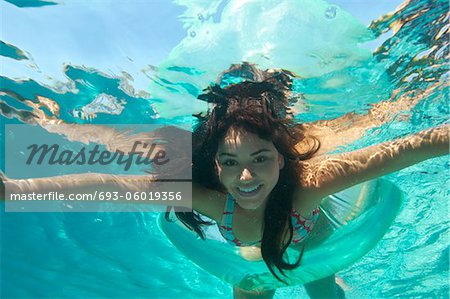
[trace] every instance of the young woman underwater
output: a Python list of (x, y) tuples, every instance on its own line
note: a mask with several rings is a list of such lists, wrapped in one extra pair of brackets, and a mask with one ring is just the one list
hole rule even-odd
[[(282, 258), (288, 246), (303, 251), (308, 237), (320, 217), (318, 207), (324, 197), (371, 179), (379, 177), (431, 158), (447, 154), (449, 142), (449, 125), (434, 128), (403, 138), (350, 152), (335, 154), (326, 154), (334, 148), (350, 142), (362, 135), (366, 129), (377, 124), (372, 118), (375, 113), (377, 106), (365, 117), (352, 114), (334, 120), (309, 124), (295, 124), (290, 116), (289, 109), (294, 100), (291, 90), (293, 73), (282, 70), (261, 71), (247, 63), (232, 68), (219, 76), (219, 84), (210, 87), (198, 98), (214, 105), (205, 115), (196, 115), (198, 123), (192, 135), (193, 143), (192, 171), (193, 177), (193, 212), (176, 212), (177, 217), (187, 226), (203, 237), (202, 226), (209, 224), (199, 214), (215, 219), (223, 236), (231, 245), (241, 247), (242, 255), (248, 259), (262, 258), (274, 275), (283, 280), (283, 271), (301, 267), (301, 255), (296, 263), (290, 264)], [(74, 192), (88, 188), (106, 188), (152, 190), (151, 176), (128, 177), (97, 174), (87, 174), (49, 178), (22, 180), (5, 179), (6, 187), (22, 191), (70, 189)], [(343, 290), (335, 284), (335, 275), (304, 285), (311, 298), (344, 298)], [(276, 290), (260, 292), (250, 292), (234, 287), (234, 298), (271, 298)], [(328, 134), (331, 127), (353, 118), (355, 126), (337, 134)], [(220, 80), (222, 76), (234, 74), (244, 78), (243, 82), (220, 87)], [(365, 125), (355, 134), (347, 133), (358, 125)], [(61, 132), (63, 127), (71, 124), (60, 124)]]

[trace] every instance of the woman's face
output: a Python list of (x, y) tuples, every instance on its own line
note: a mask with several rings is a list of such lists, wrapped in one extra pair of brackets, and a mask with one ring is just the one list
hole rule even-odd
[(257, 209), (264, 206), (269, 195), (277, 183), (279, 178), (279, 172), (284, 166), (284, 160), (283, 155), (279, 154), (272, 142), (262, 139), (257, 136), (242, 129), (230, 128), (224, 138), (219, 144), (216, 159), (216, 164), (220, 181), (226, 189), (235, 199), (239, 206), (245, 209)]

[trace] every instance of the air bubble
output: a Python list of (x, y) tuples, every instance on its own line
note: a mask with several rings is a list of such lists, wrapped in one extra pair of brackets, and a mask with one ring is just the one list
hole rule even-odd
[(202, 22), (206, 19), (204, 17), (200, 12), (197, 16), (198, 20), (200, 20)]
[(337, 12), (337, 8), (335, 6), (331, 6), (327, 8), (325, 12), (325, 17), (329, 19), (332, 19), (336, 17)]
[(196, 36), (196, 32), (194, 31), (192, 31), (188, 34), (192, 37), (195, 37)]

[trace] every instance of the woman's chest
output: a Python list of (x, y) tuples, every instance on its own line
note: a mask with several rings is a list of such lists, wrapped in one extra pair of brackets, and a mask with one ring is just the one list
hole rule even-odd
[(250, 215), (237, 209), (236, 209), (233, 216), (232, 223), (232, 230), (234, 235), (241, 243), (246, 244), (254, 244), (258, 242), (262, 239), (263, 231), (263, 217), (261, 216)]
[(290, 217), (286, 217), (286, 219), (280, 220), (282, 228), (274, 224), (270, 225), (265, 225), (264, 223), (263, 215), (259, 216), (251, 216), (246, 213), (236, 209), (232, 222), (232, 230), (235, 237), (243, 244), (257, 244), (262, 238), (265, 226), (267, 230), (270, 230), (270, 234), (275, 235), (284, 235), (286, 244), (290, 241), (289, 227), (289, 222), (294, 220)]

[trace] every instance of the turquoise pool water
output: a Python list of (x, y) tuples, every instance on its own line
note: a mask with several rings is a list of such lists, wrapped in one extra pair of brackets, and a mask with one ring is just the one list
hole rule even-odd
[[(2, 31), (1, 60), (2, 152), (4, 148), (5, 125), (22, 123), (24, 112), (34, 110), (23, 98), (36, 102), (37, 94), (60, 106), (59, 114), (53, 114), (48, 107), (41, 108), (49, 117), (71, 123), (108, 124), (186, 124), (192, 121), (190, 114), (206, 108), (194, 99), (223, 70), (244, 60), (256, 63), (263, 68), (273, 67), (290, 69), (303, 77), (295, 81), (295, 90), (303, 96), (295, 108), (297, 121), (302, 122), (334, 118), (349, 112), (364, 113), (374, 104), (384, 100), (396, 101), (407, 98), (406, 103), (420, 99), (416, 104), (370, 130), (361, 138), (342, 150), (356, 149), (448, 122), (448, 1), (408, 1), (394, 13), (383, 11), (364, 24), (347, 3), (316, 1), (211, 1), (207, 2), (178, 0), (171, 4), (155, 1), (146, 4), (141, 2), (76, 1), (51, 5), (42, 1), (28, 1), (30, 7), (17, 7), (18, 1), (1, 2), (5, 25)], [(231, 287), (195, 266), (173, 247), (160, 232), (156, 224), (156, 213), (6, 213), (1, 210), (1, 298), (230, 298)], [(398, 216), (385, 236), (362, 260), (337, 274), (348, 287), (347, 298), (447, 298), (449, 294), (449, 216), (448, 202), (449, 164), (447, 156), (421, 163), (385, 177), (397, 184), (407, 195)], [(295, 295), (306, 296), (302, 286), (278, 290), (275, 298), (291, 298)], [(5, 162), (2, 156), (1, 165), (3, 170)]]

